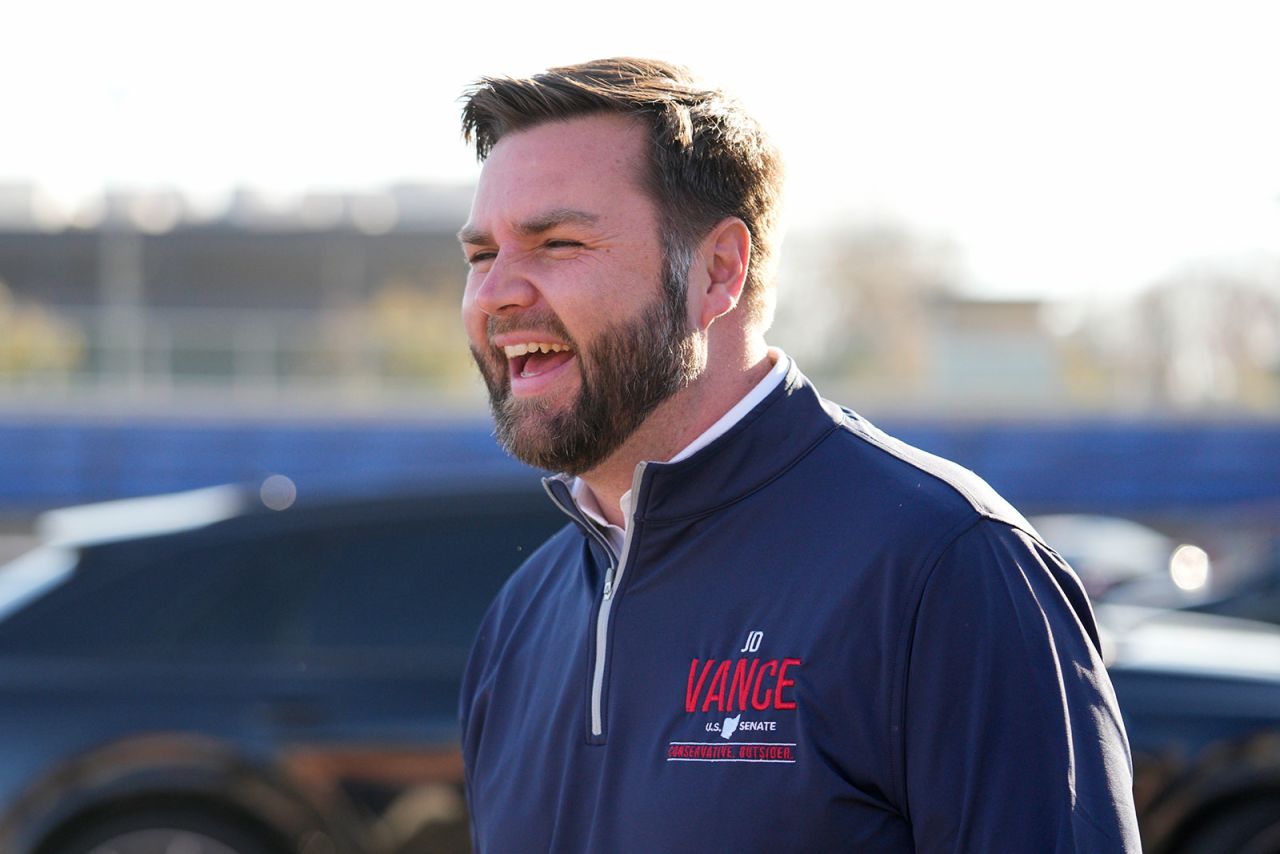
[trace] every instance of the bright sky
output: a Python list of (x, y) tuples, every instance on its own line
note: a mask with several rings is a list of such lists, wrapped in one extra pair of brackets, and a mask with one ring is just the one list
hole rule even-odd
[(1192, 259), (1264, 252), (1280, 254), (1280, 48), (1280, 3), (1111, 1), (922, 3), (900, 0), (710, 4), (653, 0), (628, 6), (598, 2), (437, 4), (276, 2), (41, 2), (9, 3), (0, 32), (0, 181), (35, 181), (68, 202), (106, 186), (173, 186), (212, 197), (239, 183), (269, 190), (364, 189), (399, 180), (471, 181), (478, 169), (458, 136), (456, 98), (478, 75), (527, 73), (552, 65), (617, 54), (662, 56), (683, 63), (738, 95), (764, 121), (784, 150), (790, 169), (790, 221), (795, 225), (836, 222), (852, 214), (883, 214), (959, 243), (976, 288), (994, 295), (1128, 292)]

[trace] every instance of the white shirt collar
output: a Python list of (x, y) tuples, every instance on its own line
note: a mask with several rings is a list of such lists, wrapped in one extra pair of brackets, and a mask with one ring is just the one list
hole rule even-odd
[[(688, 458), (721, 436), (735, 425), (782, 383), (790, 369), (791, 361), (781, 349), (770, 347), (768, 353), (774, 365), (769, 373), (738, 402), (706, 430), (667, 462), (675, 462)], [(581, 478), (575, 477), (570, 484), (572, 498), (585, 515), (602, 528), (616, 550), (620, 552), (624, 539), (624, 529), (606, 521), (596, 497), (590, 488)], [(624, 519), (629, 517), (631, 494), (629, 490), (620, 497), (620, 507)]]

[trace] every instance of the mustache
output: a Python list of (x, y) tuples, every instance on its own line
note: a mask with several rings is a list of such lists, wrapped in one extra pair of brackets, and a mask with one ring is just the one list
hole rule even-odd
[(499, 335), (516, 329), (531, 332), (544, 332), (570, 345), (575, 351), (579, 350), (578, 345), (558, 317), (548, 312), (539, 312), (535, 314), (527, 313), (515, 315), (492, 315), (488, 317), (486, 332), (490, 341)]

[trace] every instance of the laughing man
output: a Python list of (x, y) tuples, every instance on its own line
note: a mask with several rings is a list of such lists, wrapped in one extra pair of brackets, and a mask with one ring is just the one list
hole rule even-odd
[(787, 355), (765, 343), (774, 305), (781, 161), (761, 129), (733, 100), (663, 61), (612, 59), (553, 69), (528, 79), (489, 78), (468, 91), (463, 128), (484, 164), (469, 220), (459, 235), (470, 268), (462, 313), (475, 358), (488, 387), (500, 442), (521, 461), (556, 472), (545, 488), (571, 522), (537, 551), (506, 585), (483, 623), (467, 669), (460, 706), (475, 848), (482, 852), (1089, 852), (1138, 852), (1127, 741), (1102, 660), (1093, 614), (1076, 577), (1021, 516), (972, 473), (895, 440), (849, 410), (822, 398)]

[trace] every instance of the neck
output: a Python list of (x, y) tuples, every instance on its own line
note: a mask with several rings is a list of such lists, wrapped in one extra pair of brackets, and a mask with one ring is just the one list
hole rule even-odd
[(597, 467), (580, 476), (595, 496), (603, 514), (610, 523), (624, 528), (626, 523), (620, 505), (621, 496), (631, 488), (635, 468), (642, 461), (666, 461), (680, 452), (714, 424), (766, 376), (774, 365), (762, 339), (757, 347), (751, 347), (727, 364), (721, 360), (719, 369), (711, 369), (716, 354), (710, 354), (708, 368), (697, 380), (662, 403), (613, 454)]

